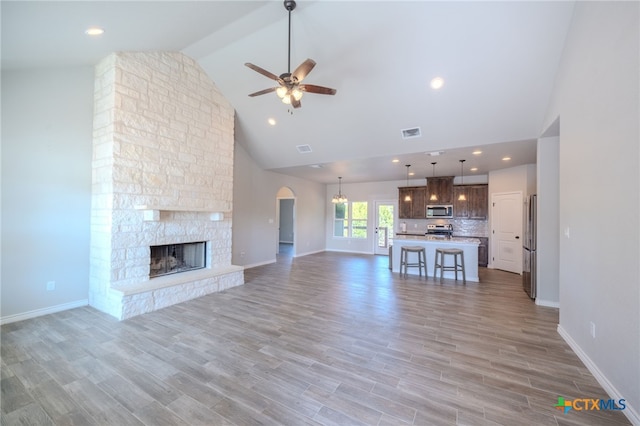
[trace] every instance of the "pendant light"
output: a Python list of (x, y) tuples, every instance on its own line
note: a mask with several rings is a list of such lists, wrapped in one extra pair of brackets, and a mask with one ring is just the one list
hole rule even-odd
[[(407, 171), (407, 188), (409, 185), (409, 169), (411, 165), (409, 164), (406, 165)], [(411, 195), (407, 192), (404, 199), (405, 202), (410, 202), (411, 200)]]
[(342, 194), (341, 191), (341, 181), (342, 177), (339, 177), (339, 190), (338, 194), (334, 195), (332, 201), (332, 203), (336, 204), (345, 203), (348, 201), (346, 195)]
[[(463, 179), (464, 179), (463, 164), (466, 160), (462, 159), (464, 160), (459, 160), (461, 164), (461, 185), (463, 185), (464, 184)], [(464, 192), (461, 192), (458, 198), (458, 201), (467, 201), (466, 196)]]
[[(438, 197), (436, 193), (434, 191), (430, 196), (429, 201), (438, 201)], [(433, 172), (433, 176), (435, 179), (435, 165), (438, 163), (436, 162), (432, 162)]]

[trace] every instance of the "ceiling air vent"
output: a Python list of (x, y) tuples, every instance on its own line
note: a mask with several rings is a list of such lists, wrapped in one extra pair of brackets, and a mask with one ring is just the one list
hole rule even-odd
[(406, 129), (401, 130), (401, 131), (403, 139), (415, 138), (421, 136), (421, 131), (419, 127), (418, 127)]
[(303, 154), (312, 152), (310, 145), (306, 144), (304, 145), (300, 145), (296, 146), (297, 149), (299, 153)]

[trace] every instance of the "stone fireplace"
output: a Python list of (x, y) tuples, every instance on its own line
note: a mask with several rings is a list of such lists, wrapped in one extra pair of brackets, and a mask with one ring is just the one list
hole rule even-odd
[[(96, 65), (95, 78), (91, 238), (89, 300), (91, 305), (121, 320), (207, 294), (243, 284), (243, 268), (231, 264), (231, 203), (232, 199), (234, 111), (199, 65), (183, 54), (174, 52), (113, 53)], [(171, 266), (178, 261), (171, 251), (157, 260), (156, 247), (195, 243), (201, 243), (198, 249), (191, 247), (193, 256), (200, 249), (202, 265), (177, 273), (152, 274), (162, 264)]]

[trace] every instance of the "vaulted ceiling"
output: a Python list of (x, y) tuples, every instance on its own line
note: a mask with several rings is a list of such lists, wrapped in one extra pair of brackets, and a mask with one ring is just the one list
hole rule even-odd
[[(2, 1), (2, 70), (92, 65), (112, 51), (180, 50), (198, 61), (236, 110), (236, 139), (264, 169), (333, 184), (340, 175), (345, 183), (405, 179), (407, 163), (419, 178), (432, 175), (435, 160), (437, 175), (460, 175), (460, 159), (465, 159), (465, 176), (535, 162), (535, 141), (540, 135), (573, 9), (573, 2), (309, 1), (299, 1), (292, 14), (291, 69), (310, 57), (318, 63), (303, 82), (338, 89), (335, 96), (306, 93), (298, 110), (284, 104), (272, 93), (250, 98), (249, 94), (278, 84), (243, 65), (248, 61), (278, 75), (287, 71), (288, 14), (281, 1), (144, 1), (140, 2), (88, 1), (6, 1)], [(92, 24), (105, 28), (104, 35), (91, 39), (83, 31)], [(429, 86), (434, 76), (444, 78), (444, 86), (436, 91)], [(402, 129), (420, 128), (419, 136), (403, 138)], [(311, 152), (299, 152), (302, 144)], [(437, 158), (425, 154), (443, 152)]]

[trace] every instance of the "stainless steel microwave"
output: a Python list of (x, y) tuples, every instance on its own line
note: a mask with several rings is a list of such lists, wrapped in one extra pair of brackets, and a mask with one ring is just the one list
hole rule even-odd
[(453, 205), (427, 205), (426, 210), (426, 218), (453, 218)]

